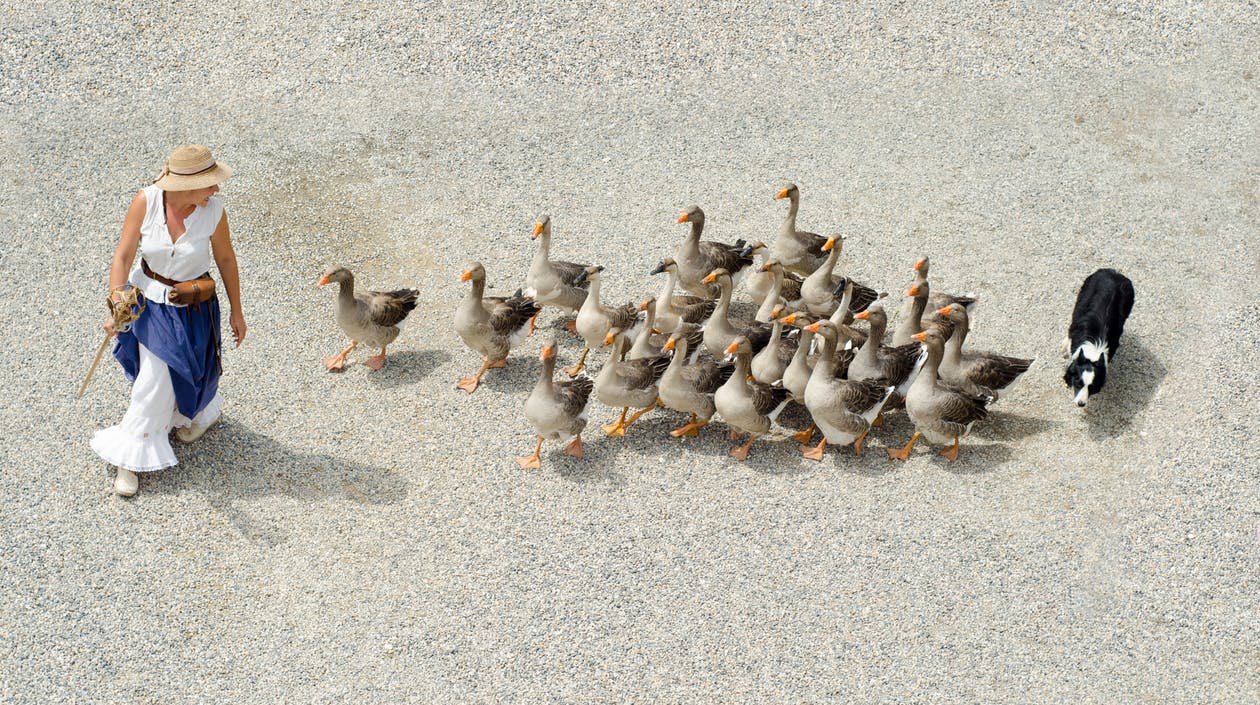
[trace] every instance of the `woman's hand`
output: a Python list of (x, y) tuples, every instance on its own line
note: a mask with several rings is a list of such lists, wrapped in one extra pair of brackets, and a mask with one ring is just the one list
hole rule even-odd
[(247, 327), (242, 313), (235, 310), (231, 313), (229, 321), (236, 347), (239, 347), (246, 335)]

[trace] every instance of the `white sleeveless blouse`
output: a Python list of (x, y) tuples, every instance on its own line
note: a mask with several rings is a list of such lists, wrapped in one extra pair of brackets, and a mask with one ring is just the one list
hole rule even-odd
[(225, 212), (222, 200), (215, 195), (210, 198), (206, 207), (198, 207), (184, 221), (186, 230), (173, 244), (165, 216), (163, 190), (152, 185), (143, 189), (147, 204), (144, 220), (140, 228), (141, 238), (138, 257), (129, 277), (130, 282), (139, 288), (149, 300), (171, 305), (168, 299), (170, 288), (148, 277), (141, 268), (140, 259), (147, 261), (151, 270), (157, 274), (176, 281), (184, 281), (196, 278), (210, 269), (212, 259), (210, 240)]

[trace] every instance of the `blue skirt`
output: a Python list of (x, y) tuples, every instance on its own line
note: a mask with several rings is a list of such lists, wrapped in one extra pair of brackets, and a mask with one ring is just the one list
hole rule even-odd
[(139, 370), (140, 359), (138, 346), (142, 344), (168, 365), (179, 412), (191, 420), (216, 396), (221, 374), (220, 308), (217, 295), (208, 301), (188, 306), (175, 306), (148, 300), (142, 313), (127, 332), (118, 334), (113, 353), (129, 381), (134, 381)]

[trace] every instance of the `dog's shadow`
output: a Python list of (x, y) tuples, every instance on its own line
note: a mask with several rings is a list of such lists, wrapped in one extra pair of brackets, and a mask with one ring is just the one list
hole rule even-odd
[(1090, 436), (1095, 441), (1115, 438), (1129, 430), (1135, 419), (1147, 408), (1158, 391), (1168, 369), (1145, 344), (1139, 335), (1130, 333), (1123, 336), (1116, 358), (1109, 360), (1107, 380), (1103, 389), (1097, 395), (1091, 396), (1084, 412), (1088, 423)]
[(352, 459), (298, 450), (271, 437), (256, 432), (226, 416), (192, 446), (176, 446), (181, 462), (180, 471), (157, 473), (142, 479), (145, 495), (184, 494), (190, 490), (205, 495), (208, 503), (224, 517), (246, 538), (261, 545), (274, 546), (288, 541), (288, 533), (276, 517), (249, 511), (241, 502), (265, 496), (282, 496), (304, 503), (338, 500), (361, 505), (394, 504), (407, 496), (407, 482), (393, 470), (373, 466)]

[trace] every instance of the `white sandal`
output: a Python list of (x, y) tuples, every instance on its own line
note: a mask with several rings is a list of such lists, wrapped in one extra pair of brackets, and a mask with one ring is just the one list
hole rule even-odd
[(133, 496), (138, 491), (138, 479), (135, 473), (129, 470), (118, 467), (114, 483), (114, 492), (119, 495), (125, 497)]
[(175, 430), (175, 435), (178, 440), (184, 443), (192, 443), (199, 439), (215, 423), (204, 425), (193, 423), (187, 426), (180, 427)]

